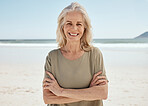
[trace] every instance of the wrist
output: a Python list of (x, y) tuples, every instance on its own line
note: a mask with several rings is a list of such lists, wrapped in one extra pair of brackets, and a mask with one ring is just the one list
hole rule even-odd
[(61, 87), (59, 96), (64, 96), (64, 90), (66, 89), (62, 88)]

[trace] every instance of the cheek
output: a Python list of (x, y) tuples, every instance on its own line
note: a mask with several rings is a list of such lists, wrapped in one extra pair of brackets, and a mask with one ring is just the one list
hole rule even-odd
[(83, 35), (84, 32), (84, 28), (81, 28), (80, 30)]
[(69, 29), (69, 28), (65, 26), (63, 28), (65, 34)]

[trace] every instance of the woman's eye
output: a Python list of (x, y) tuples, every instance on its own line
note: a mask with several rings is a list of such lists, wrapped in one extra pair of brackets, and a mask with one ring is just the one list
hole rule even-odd
[(77, 24), (78, 26), (82, 26), (82, 24)]
[(73, 25), (71, 23), (67, 23), (67, 25)]

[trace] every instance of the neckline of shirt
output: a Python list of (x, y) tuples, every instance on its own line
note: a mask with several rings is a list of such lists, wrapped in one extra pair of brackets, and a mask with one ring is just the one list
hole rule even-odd
[(62, 54), (60, 49), (58, 49), (58, 50), (60, 54), (65, 60), (72, 61), (77, 61), (84, 57), (84, 55), (87, 53), (84, 51), (83, 55), (76, 59), (72, 60), (69, 59), (64, 56), (62, 55), (64, 54)]

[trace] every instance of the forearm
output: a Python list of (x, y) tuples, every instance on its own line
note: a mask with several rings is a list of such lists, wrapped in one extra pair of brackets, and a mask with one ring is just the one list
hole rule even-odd
[(94, 86), (89, 88), (83, 89), (63, 89), (62, 94), (61, 92), (61, 96), (72, 98), (78, 99), (81, 100), (85, 100), (89, 101), (94, 100), (98, 100), (107, 99), (108, 91), (108, 84), (104, 84), (106, 85), (98, 86)]
[(60, 104), (69, 103), (82, 101), (80, 100), (66, 97), (58, 96), (57, 96), (52, 93), (48, 90), (44, 90), (43, 93), (44, 93), (43, 96), (45, 104)]

